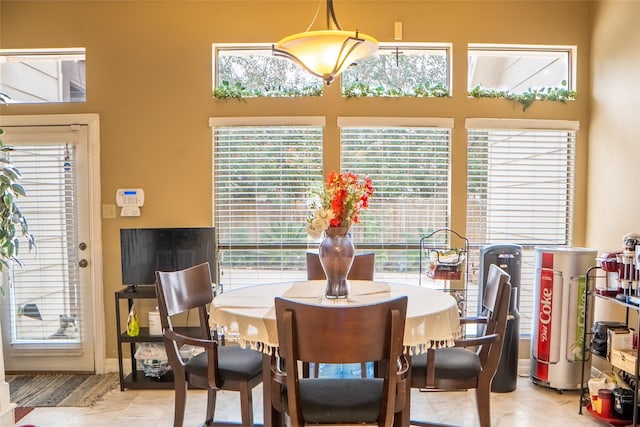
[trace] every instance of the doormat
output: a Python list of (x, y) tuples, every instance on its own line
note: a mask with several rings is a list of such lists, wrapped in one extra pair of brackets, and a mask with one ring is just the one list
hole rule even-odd
[(48, 407), (90, 407), (100, 400), (106, 393), (115, 388), (119, 383), (118, 373), (110, 373), (105, 375), (73, 374), (49, 374), (27, 375), (7, 375), (5, 380), (9, 383), (11, 402), (15, 402), (19, 406)]
[(19, 421), (35, 409), (34, 407), (25, 407), (19, 406), (14, 409), (14, 412), (15, 422)]

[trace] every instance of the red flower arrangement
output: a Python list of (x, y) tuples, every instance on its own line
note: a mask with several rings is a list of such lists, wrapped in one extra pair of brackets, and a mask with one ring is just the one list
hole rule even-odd
[(322, 191), (318, 193), (318, 199), (312, 205), (312, 215), (308, 218), (307, 231), (311, 237), (319, 238), (328, 227), (349, 227), (354, 223), (359, 223), (361, 210), (367, 209), (369, 205), (369, 198), (373, 195), (374, 191), (371, 179), (367, 176), (361, 181), (358, 175), (350, 172), (338, 173), (331, 171)]

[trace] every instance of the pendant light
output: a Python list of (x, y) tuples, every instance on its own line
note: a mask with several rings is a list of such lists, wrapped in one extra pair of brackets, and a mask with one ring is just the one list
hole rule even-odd
[(274, 55), (288, 58), (304, 68), (308, 72), (321, 78), (328, 85), (348, 66), (356, 61), (373, 55), (378, 50), (378, 43), (375, 38), (355, 31), (345, 31), (341, 29), (337, 21), (333, 7), (333, 0), (326, 0), (326, 30), (310, 30), (317, 18), (319, 9), (307, 31), (288, 36), (280, 40), (272, 49)]

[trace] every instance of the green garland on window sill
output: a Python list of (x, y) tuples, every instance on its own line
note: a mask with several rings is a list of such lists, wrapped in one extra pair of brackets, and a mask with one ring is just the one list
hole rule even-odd
[(356, 82), (352, 84), (348, 85), (343, 88), (343, 96), (347, 98), (374, 97), (449, 97), (449, 90), (441, 84), (432, 85), (428, 83), (419, 84), (411, 90), (407, 91), (397, 88), (387, 88), (380, 86), (373, 87), (363, 83)]
[[(507, 99), (522, 105), (523, 113), (527, 108), (531, 106), (534, 101), (558, 101), (563, 103), (576, 99), (576, 92), (562, 87), (553, 87), (537, 89), (531, 89), (519, 94), (510, 93), (507, 91), (501, 91), (493, 89), (486, 89), (479, 85), (472, 90), (468, 92), (468, 96), (474, 98), (488, 98)], [(566, 82), (562, 81), (563, 85), (566, 85)]]
[(255, 89), (251, 90), (247, 89), (239, 82), (232, 84), (228, 81), (224, 81), (214, 90), (213, 94), (214, 98), (222, 100), (236, 99), (240, 100), (244, 98), (267, 97), (291, 97), (314, 96), (322, 96), (322, 89), (319, 87), (305, 87), (298, 89), (287, 89), (277, 88)]

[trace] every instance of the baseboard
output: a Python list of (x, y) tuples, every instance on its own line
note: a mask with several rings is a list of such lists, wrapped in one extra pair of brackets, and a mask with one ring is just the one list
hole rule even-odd
[[(106, 359), (105, 362), (105, 373), (119, 372), (118, 358), (113, 358), (115, 359)], [(125, 372), (127, 367), (131, 365), (131, 363), (130, 359), (123, 359), (123, 365), (125, 368)]]

